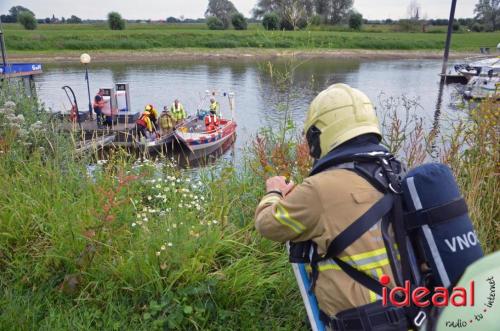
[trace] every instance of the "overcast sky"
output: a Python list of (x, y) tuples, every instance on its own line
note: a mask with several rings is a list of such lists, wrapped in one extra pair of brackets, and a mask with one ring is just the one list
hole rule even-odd
[[(58, 17), (75, 15), (83, 18), (104, 19), (109, 11), (119, 11), (125, 19), (164, 19), (169, 16), (178, 17), (182, 15), (187, 18), (196, 18), (203, 17), (208, 1), (204, 0), (96, 0), (80, 0), (76, 1), (66, 0), (0, 0), (0, 13), (6, 13), (12, 6), (21, 5), (31, 9), (38, 18), (51, 17), (53, 13)], [(381, 19), (388, 18), (397, 19), (406, 17), (409, 0), (355, 0), (354, 6), (367, 19)], [(448, 18), (451, 0), (419, 0), (423, 14), (429, 18)], [(479, 0), (459, 0), (457, 6), (456, 17), (472, 17), (474, 6)], [(248, 17), (257, 0), (232, 0), (237, 9)]]

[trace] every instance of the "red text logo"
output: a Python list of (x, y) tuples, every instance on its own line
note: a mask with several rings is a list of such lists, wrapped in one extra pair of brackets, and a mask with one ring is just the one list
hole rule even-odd
[(463, 306), (474, 306), (474, 281), (470, 281), (469, 288), (467, 289), (463, 287), (453, 287), (451, 291), (444, 287), (434, 287), (432, 290), (423, 286), (416, 287), (411, 290), (410, 281), (406, 280), (403, 287), (396, 286), (390, 290), (387, 286), (391, 280), (390, 276), (386, 275), (382, 275), (380, 278), (380, 283), (384, 286), (382, 290), (382, 302), (384, 306), (391, 305), (397, 307), (407, 307), (411, 305), (414, 305), (418, 307), (426, 307), (430, 305), (440, 307), (451, 305), (456, 307)]

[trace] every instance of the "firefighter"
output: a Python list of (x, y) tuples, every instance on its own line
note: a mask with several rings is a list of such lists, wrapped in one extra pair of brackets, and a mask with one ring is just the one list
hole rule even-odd
[(176, 119), (174, 117), (170, 111), (169, 111), (167, 106), (165, 106), (159, 121), (159, 123), (161, 130), (161, 134), (165, 134), (169, 133), (174, 130), (177, 123)]
[[(311, 174), (303, 183), (296, 186), (281, 176), (269, 178), (266, 182), (266, 193), (256, 208), (255, 219), (257, 231), (266, 238), (280, 242), (311, 242), (318, 256), (324, 256), (330, 244), (337, 236), (375, 204), (383, 195), (366, 180), (353, 171), (341, 168), (321, 167), (337, 160), (347, 159), (354, 153), (386, 151), (380, 144), (381, 136), (378, 121), (372, 103), (364, 93), (345, 84), (334, 84), (319, 94), (310, 104), (304, 128), (311, 155), (316, 161)], [(320, 308), (323, 322), (332, 330), (408, 330), (403, 311), (394, 310), (396, 315), (393, 321), (389, 320), (392, 316), (388, 309), (395, 308), (382, 306), (379, 296), (351, 278), (332, 258), (319, 263), (312, 276), (314, 284), (313, 288)], [(367, 274), (377, 280), (381, 274), (389, 275), (393, 279), (379, 223), (378, 223), (338, 255), (340, 260)], [(392, 281), (388, 286), (395, 286)]]
[(152, 104), (148, 104), (145, 108), (145, 112), (149, 112), (150, 114), (150, 116), (149, 117), (152, 123), (155, 128), (158, 126), (159, 114)]

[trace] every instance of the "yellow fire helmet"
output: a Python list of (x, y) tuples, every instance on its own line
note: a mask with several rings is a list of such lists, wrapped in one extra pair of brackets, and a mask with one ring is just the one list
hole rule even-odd
[(154, 107), (150, 104), (149, 104), (145, 107), (145, 111), (151, 111), (153, 108)]
[(378, 120), (373, 105), (367, 96), (362, 92), (345, 84), (334, 84), (317, 95), (310, 105), (306, 119), (304, 129), (311, 151), (311, 155), (315, 158), (321, 158), (337, 147), (341, 144), (353, 138), (364, 134), (371, 133), (376, 134), (381, 140), (381, 134)]

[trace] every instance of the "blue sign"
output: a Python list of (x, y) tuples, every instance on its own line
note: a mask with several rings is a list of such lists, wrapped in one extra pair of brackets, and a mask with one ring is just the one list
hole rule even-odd
[(17, 75), (21, 76), (24, 74), (28, 75), (42, 73), (42, 65), (38, 63), (10, 63), (5, 66), (1, 65), (0, 66), (0, 74), (11, 75)]

